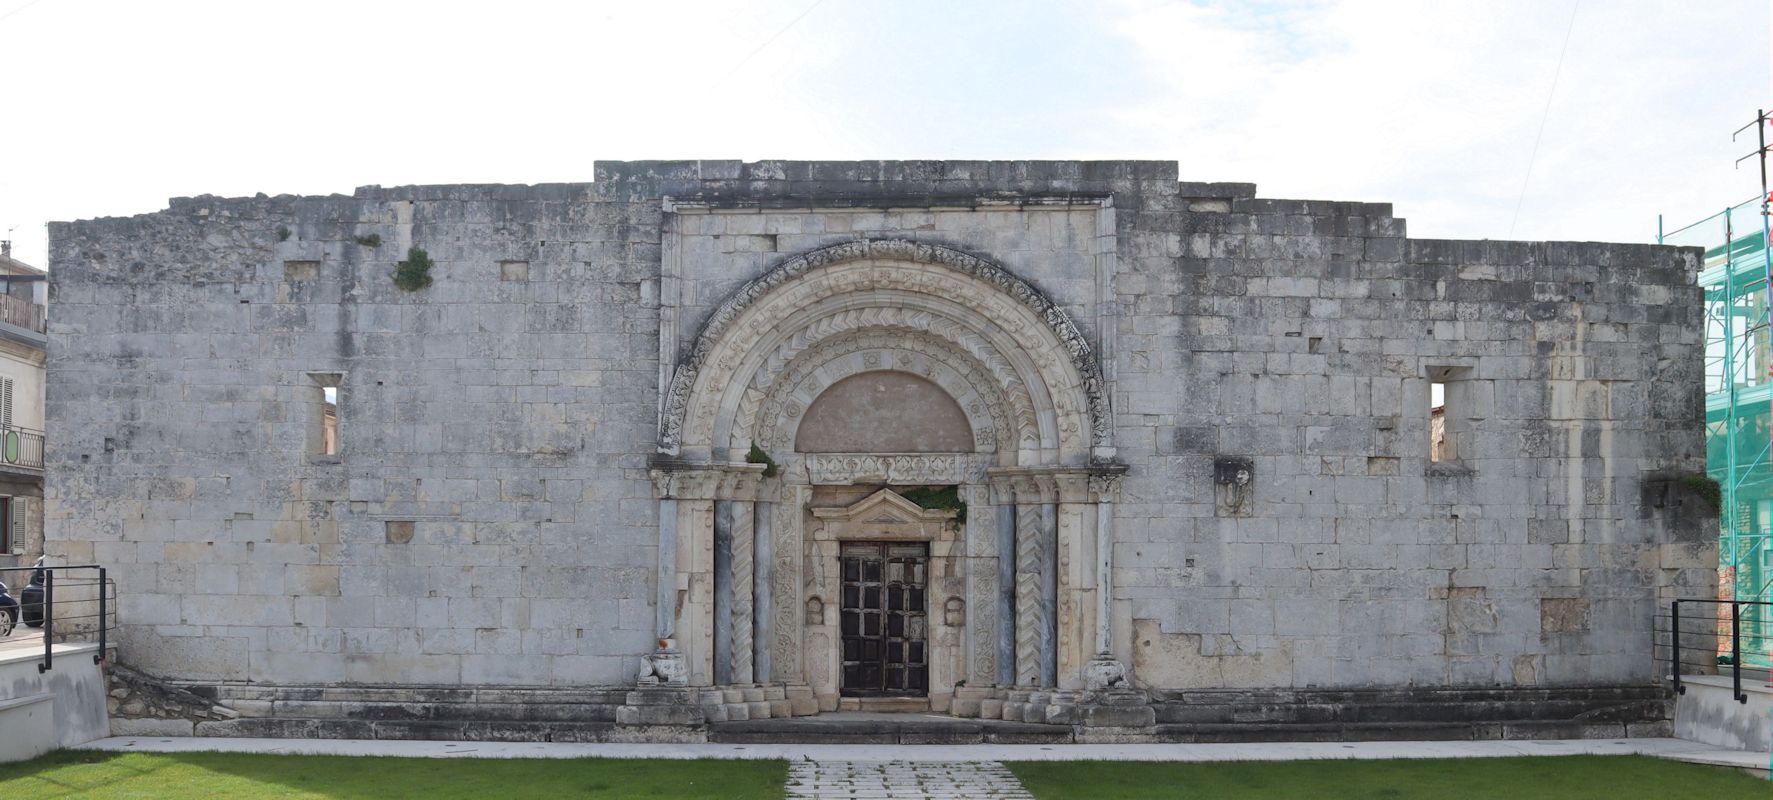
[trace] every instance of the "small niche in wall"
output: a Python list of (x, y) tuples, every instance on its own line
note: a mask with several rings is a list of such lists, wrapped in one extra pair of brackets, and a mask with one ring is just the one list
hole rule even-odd
[(411, 542), (415, 531), (415, 522), (411, 520), (385, 520), (384, 524), (385, 542), (391, 544), (407, 544)]
[(309, 260), (291, 260), (284, 262), (284, 275), (287, 280), (298, 281), (310, 281), (317, 280), (319, 276), (320, 262)]

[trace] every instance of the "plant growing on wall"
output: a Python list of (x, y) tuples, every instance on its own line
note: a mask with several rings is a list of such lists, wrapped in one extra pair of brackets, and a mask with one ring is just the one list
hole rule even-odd
[(1721, 485), (1706, 473), (1696, 472), (1684, 474), (1679, 477), (1680, 483), (1694, 493), (1706, 500), (1714, 512), (1722, 508)]
[(746, 463), (759, 464), (765, 464), (765, 469), (762, 474), (765, 478), (775, 477), (779, 472), (779, 467), (774, 460), (753, 441), (745, 459)]
[(429, 273), (434, 264), (424, 249), (411, 246), (406, 260), (398, 262), (397, 269), (392, 275), (393, 281), (398, 288), (410, 292), (418, 291), (432, 285), (433, 279)]
[(382, 240), (379, 234), (371, 233), (371, 234), (356, 236), (353, 240), (359, 245), (373, 248), (381, 246)]
[(279, 242), (287, 241), (291, 235), (291, 230), (285, 226), (280, 225), (275, 229), (275, 233)]
[(959, 487), (951, 485), (938, 487), (921, 487), (899, 492), (902, 497), (924, 509), (933, 510), (946, 510), (955, 512), (954, 523), (959, 526), (965, 523), (967, 516), (967, 505), (959, 496)]

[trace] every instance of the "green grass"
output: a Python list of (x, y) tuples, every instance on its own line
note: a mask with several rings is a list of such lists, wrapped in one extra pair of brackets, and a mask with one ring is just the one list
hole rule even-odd
[(399, 798), (498, 800), (523, 797), (582, 798), (701, 798), (779, 800), (788, 774), (785, 761), (754, 761), (587, 759), (443, 759), (205, 753), (166, 754), (59, 751), (28, 762), (0, 765), (0, 798), (26, 800), (60, 798), (106, 798), (137, 800), (184, 798), (336, 798), (344, 800)]
[(1196, 800), (1311, 798), (1315, 800), (1369, 799), (1450, 800), (1637, 800), (1678, 800), (1682, 798), (1729, 800), (1773, 797), (1769, 782), (1738, 771), (1637, 756), (1568, 756), (1446, 760), (1324, 761), (1204, 763), (1097, 762), (1016, 762), (1008, 765), (1038, 800), (1115, 800), (1177, 798)]

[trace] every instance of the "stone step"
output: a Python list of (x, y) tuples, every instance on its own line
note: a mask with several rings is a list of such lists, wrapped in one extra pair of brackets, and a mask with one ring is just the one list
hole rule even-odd
[(839, 698), (838, 710), (845, 712), (894, 713), (914, 713), (931, 711), (930, 700), (925, 697), (873, 697), (869, 698), (851, 697)]
[(200, 737), (225, 737), (396, 740), (532, 742), (701, 742), (705, 737), (700, 729), (688, 728), (673, 730), (627, 728), (610, 722), (470, 721), (466, 720), (376, 720), (284, 718), (250, 718), (196, 723), (193, 734)]
[(1266, 743), (1289, 742), (1416, 741), (1447, 741), (1662, 737), (1673, 735), (1669, 723), (1594, 723), (1570, 721), (1517, 720), (1496, 722), (1309, 723), (1299, 724), (1267, 723), (1159, 723), (1152, 732), (1156, 741), (1168, 743)]
[(988, 720), (951, 718), (932, 715), (907, 715), (904, 720), (882, 719), (883, 714), (870, 715), (866, 718), (849, 718), (841, 713), (821, 716), (717, 723), (709, 723), (707, 737), (710, 742), (744, 744), (791, 744), (814, 743), (849, 744), (1067, 744), (1075, 740), (1072, 726)]

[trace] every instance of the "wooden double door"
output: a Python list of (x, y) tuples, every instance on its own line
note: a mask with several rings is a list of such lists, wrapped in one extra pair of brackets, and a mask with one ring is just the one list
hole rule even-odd
[(846, 696), (928, 696), (928, 635), (927, 592), (929, 551), (927, 543), (847, 542), (841, 546), (842, 592), (841, 623), (842, 653), (842, 694)]

